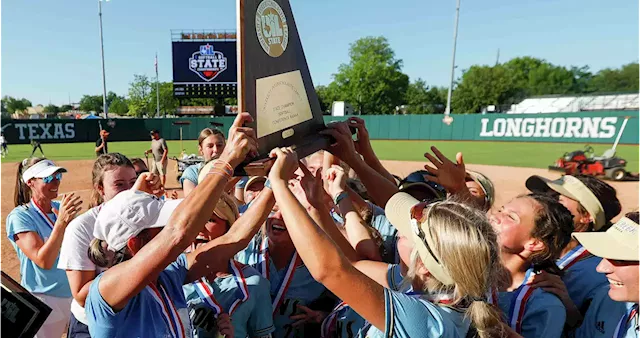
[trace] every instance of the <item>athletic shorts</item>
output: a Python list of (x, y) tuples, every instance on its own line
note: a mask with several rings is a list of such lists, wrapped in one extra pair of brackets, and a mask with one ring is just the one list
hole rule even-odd
[(161, 161), (155, 162), (157, 161), (153, 161), (153, 167), (150, 172), (161, 176), (166, 176), (167, 170), (168, 161), (163, 162)]

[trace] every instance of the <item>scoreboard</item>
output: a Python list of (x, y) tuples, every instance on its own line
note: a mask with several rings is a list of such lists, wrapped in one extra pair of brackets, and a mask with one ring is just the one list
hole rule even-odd
[(172, 41), (172, 48), (174, 98), (216, 98), (237, 97), (237, 70), (236, 41), (212, 41), (204, 40), (202, 41)]

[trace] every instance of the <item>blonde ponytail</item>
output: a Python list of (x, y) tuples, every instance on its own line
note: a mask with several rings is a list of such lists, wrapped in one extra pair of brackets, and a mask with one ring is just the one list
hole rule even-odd
[(103, 268), (107, 268), (113, 265), (114, 253), (107, 249), (105, 241), (94, 238), (91, 241), (87, 253), (90, 260), (97, 266)]
[(454, 281), (454, 285), (447, 286), (432, 276), (426, 278), (416, 273), (423, 264), (416, 247), (412, 250), (407, 277), (404, 282), (405, 288), (410, 283), (416, 286), (416, 282), (420, 280), (421, 287), (413, 289), (424, 291), (427, 297), (442, 294), (450, 295), (453, 299), (451, 306), (465, 310), (465, 316), (471, 320), (471, 330), (475, 329), (475, 336), (483, 338), (504, 337), (508, 329), (503, 322), (500, 310), (486, 301), (486, 293), (497, 286), (496, 281), (506, 280), (504, 268), (501, 264), (496, 234), (483, 212), (466, 205), (451, 201), (445, 201), (430, 205), (427, 214), (429, 226), (434, 243), (433, 251), (441, 260), (441, 264)]
[(476, 300), (471, 302), (470, 306), (467, 309), (465, 315), (471, 320), (472, 326), (477, 332), (477, 336), (481, 338), (501, 337), (505, 337), (505, 326), (502, 320), (502, 315), (499, 309), (483, 300)]

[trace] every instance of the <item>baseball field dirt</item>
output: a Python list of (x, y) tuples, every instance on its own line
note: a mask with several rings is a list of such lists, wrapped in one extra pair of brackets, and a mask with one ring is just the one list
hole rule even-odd
[[(522, 168), (482, 165), (476, 165), (468, 164), (468, 169), (476, 170), (485, 174), (494, 182), (496, 190), (496, 199), (495, 206), (499, 206), (516, 196), (527, 192), (523, 182), (531, 175), (539, 175), (550, 178), (556, 178), (560, 175), (543, 169)], [(6, 235), (5, 221), (8, 214), (14, 207), (13, 199), (15, 186), (17, 163), (2, 163), (1, 182), (2, 192), (0, 217), (2, 221), (1, 257), (0, 265), (3, 271), (19, 281), (19, 262), (12, 246)], [(61, 193), (75, 192), (81, 196), (84, 202), (83, 211), (87, 209), (91, 186), (91, 176), (92, 160), (78, 160), (74, 161), (60, 161), (56, 162), (69, 170), (64, 176), (60, 189)], [(638, 209), (638, 182), (608, 182), (617, 189), (619, 198), (623, 207), (622, 215), (627, 212)], [(383, 161), (384, 166), (392, 173), (402, 177), (415, 170), (422, 169), (424, 162), (389, 161)], [(168, 181), (167, 185), (168, 189), (179, 189), (179, 184), (175, 179), (176, 169), (173, 161), (169, 166)], [(181, 191), (178, 196), (182, 196)]]

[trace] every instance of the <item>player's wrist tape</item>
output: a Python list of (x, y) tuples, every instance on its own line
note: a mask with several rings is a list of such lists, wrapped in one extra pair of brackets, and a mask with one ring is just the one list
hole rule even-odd
[(348, 198), (348, 194), (346, 191), (342, 191), (335, 196), (333, 200), (335, 205), (339, 205), (339, 204), (343, 199)]
[(220, 160), (215, 160), (217, 161), (214, 161), (213, 165), (208, 174), (215, 174), (220, 175), (224, 177), (228, 180), (229, 178), (230, 180), (233, 175), (233, 170), (232, 166), (228, 163), (224, 161)]

